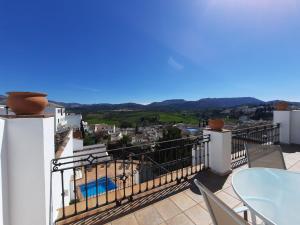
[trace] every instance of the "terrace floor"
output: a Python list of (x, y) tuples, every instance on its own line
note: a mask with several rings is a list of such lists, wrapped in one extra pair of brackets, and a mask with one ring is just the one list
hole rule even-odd
[[(232, 174), (225, 177), (218, 176), (208, 171), (204, 172), (201, 172), (187, 181), (178, 185), (166, 187), (163, 189), (145, 196), (139, 199), (116, 208), (111, 208), (88, 217), (87, 216), (70, 224), (83, 225), (98, 225), (102, 224), (113, 225), (161, 225), (165, 224), (178, 225), (192, 225), (197, 224), (201, 225), (212, 224), (210, 216), (207, 210), (203, 199), (199, 192), (192, 182), (195, 177), (203, 183), (231, 208), (235, 208), (242, 205), (241, 201), (239, 199), (235, 194), (231, 185)], [(300, 146), (292, 145), (282, 145), (283, 152), (286, 164), (289, 170), (294, 171), (300, 171)], [(248, 166), (244, 165), (233, 170), (233, 173)]]

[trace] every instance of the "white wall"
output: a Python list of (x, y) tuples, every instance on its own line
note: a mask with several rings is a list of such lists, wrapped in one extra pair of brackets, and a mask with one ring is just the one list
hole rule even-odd
[(78, 150), (82, 150), (83, 148), (83, 140), (82, 139), (74, 138), (73, 139), (73, 149), (74, 151)]
[(67, 126), (72, 128), (73, 129), (79, 129), (81, 128), (81, 124), (82, 116), (81, 114), (68, 114), (68, 116), (67, 114), (65, 118), (66, 120)]
[[(60, 172), (54, 172), (52, 175), (52, 185), (53, 205), (53, 217), (54, 221), (57, 217), (58, 213), (57, 209), (62, 208), (62, 200), (61, 195), (62, 191), (61, 174)], [(64, 180), (64, 189), (66, 194), (64, 198), (65, 204), (65, 206), (68, 206), (71, 199), (72, 193), (70, 192), (74, 189), (71, 189), (71, 180), (73, 173), (73, 169), (68, 169), (70, 170), (64, 170), (63, 176)], [(73, 154), (73, 131), (69, 132), (68, 137), (67, 137), (69, 140), (65, 146), (60, 158), (65, 157), (72, 156)], [(66, 166), (71, 167), (72, 167), (74, 163), (71, 163)], [(62, 160), (59, 162), (63, 162), (70, 161), (70, 159), (68, 160)]]
[[(8, 190), (4, 190), (2, 185), (2, 194), (7, 196), (7, 201), (4, 207), (9, 212), (6, 212), (8, 220), (3, 224), (8, 225), (36, 225), (34, 224), (44, 225), (49, 224), (50, 188), (50, 161), (54, 156), (54, 120), (52, 116), (51, 118), (19, 118), (1, 119), (0, 131), (2, 128), (2, 136), (5, 140), (2, 140), (1, 159), (1, 172), (3, 172), (3, 163), (6, 162), (7, 176), (6, 182)], [(5, 121), (5, 127), (3, 130), (3, 121)], [(7, 155), (3, 157), (5, 152)]]
[(54, 127), (55, 127), (55, 131), (58, 131), (61, 127), (66, 125), (65, 114), (65, 108), (60, 108), (46, 107), (45, 112), (46, 114), (50, 114), (50, 115), (54, 116), (55, 120)]
[(217, 174), (221, 175), (225, 175), (231, 172), (231, 151), (232, 135), (231, 131), (222, 131), (204, 130), (204, 135), (210, 135), (209, 150), (209, 166), (211, 170)]
[(291, 111), (274, 111), (273, 121), (275, 125), (276, 124), (279, 123), (280, 125), (280, 143), (290, 144), (291, 142), (291, 137), (290, 139), (291, 133)]
[(8, 182), (7, 175), (7, 159), (6, 142), (5, 137), (6, 139), (5, 128), (5, 119), (0, 118), (0, 177), (0, 225), (4, 225), (9, 224), (8, 211), (8, 197), (7, 195), (8, 191), (8, 187), (7, 182)]
[(300, 144), (300, 111), (298, 110), (293, 110), (291, 111), (274, 111), (274, 123), (279, 123), (280, 125), (280, 141), (281, 143), (290, 144)]
[(298, 110), (293, 110), (291, 114), (291, 138), (290, 136), (291, 143), (296, 144), (300, 144), (300, 111)]

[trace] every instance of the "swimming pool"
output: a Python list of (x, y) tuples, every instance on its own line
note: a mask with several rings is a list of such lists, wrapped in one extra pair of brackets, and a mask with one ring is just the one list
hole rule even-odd
[[(91, 197), (101, 194), (106, 192), (106, 177), (101, 177), (103, 178), (100, 178), (96, 181), (90, 182), (89, 184), (88, 182), (86, 187), (85, 185), (85, 184), (80, 185), (80, 190), (82, 194), (83, 197), (86, 198), (86, 188), (87, 186), (87, 194), (88, 198)], [(113, 190), (117, 187), (115, 183), (109, 178), (107, 178), (107, 191)], [(98, 183), (98, 194), (97, 191), (96, 182)]]
[(191, 133), (195, 133), (199, 131), (199, 129), (195, 128), (187, 128), (186, 130), (190, 132)]

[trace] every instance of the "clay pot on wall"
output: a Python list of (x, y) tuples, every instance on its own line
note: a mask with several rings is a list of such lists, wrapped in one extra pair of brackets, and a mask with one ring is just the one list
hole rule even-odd
[(287, 102), (278, 102), (275, 106), (276, 110), (280, 111), (284, 111), (288, 109), (288, 105), (289, 106)]
[(48, 105), (47, 94), (42, 93), (28, 92), (8, 92), (7, 106), (17, 115), (40, 115), (44, 113), (44, 108)]
[(210, 119), (208, 123), (208, 125), (212, 130), (221, 131), (223, 129), (224, 125), (224, 120), (222, 119)]

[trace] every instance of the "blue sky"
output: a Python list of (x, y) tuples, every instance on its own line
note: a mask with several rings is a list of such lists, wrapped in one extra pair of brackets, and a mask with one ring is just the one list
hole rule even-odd
[(39, 91), (48, 93), (50, 99), (60, 101), (90, 103), (109, 102), (113, 103), (126, 102), (144, 103), (175, 98), (194, 100), (206, 97), (220, 97), (253, 96), (264, 100), (281, 99), (300, 101), (300, 0), (292, 0), (153, 0), (149, 1), (133, 0), (90, 0), (28, 1), (2, 0), (0, 6), (0, 94), (13, 90)]

